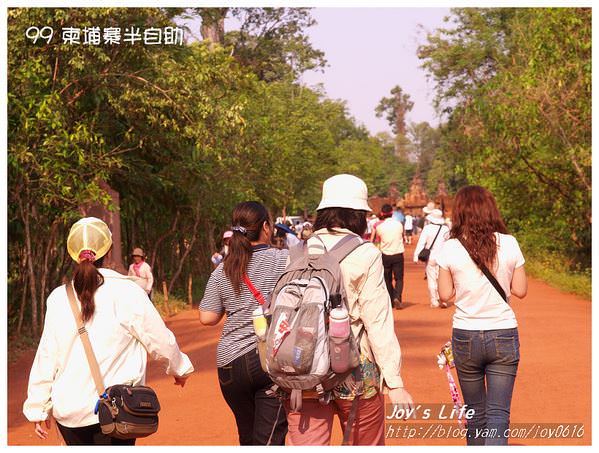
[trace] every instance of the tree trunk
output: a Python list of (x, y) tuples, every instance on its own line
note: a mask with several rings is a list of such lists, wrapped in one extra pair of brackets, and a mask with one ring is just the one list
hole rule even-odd
[(19, 311), (18, 321), (16, 331), (16, 335), (19, 336), (21, 335), (22, 325), (23, 324), (24, 312), (26, 303), (28, 275), (24, 274), (23, 289), (21, 303)]
[(43, 325), (45, 314), (45, 309), (46, 291), (48, 271), (48, 260), (51, 253), (52, 253), (59, 221), (55, 220), (54, 221), (51, 226), (51, 230), (44, 256), (44, 259), (41, 277), (39, 305), (40, 309), (41, 324)]
[(31, 243), (30, 221), (29, 214), (29, 207), (23, 207), (23, 200), (19, 200), (19, 206), (22, 219), (24, 224), (27, 265), (29, 276), (29, 282), (31, 297), (31, 307), (32, 311), (31, 315), (32, 331), (37, 336), (40, 327), (38, 323), (38, 311), (37, 302), (38, 300), (36, 287), (35, 274), (33, 266), (33, 253)]
[(203, 39), (210, 41), (210, 48), (214, 48), (215, 45), (224, 45), (224, 23), (228, 8), (200, 8), (200, 14), (202, 22), (200, 29), (201, 34)]
[(196, 235), (198, 226), (201, 218), (200, 211), (200, 205), (198, 202), (195, 212), (195, 221), (193, 226), (191, 240), (189, 244), (185, 249), (184, 254), (180, 257), (179, 264), (177, 270), (173, 276), (169, 285), (169, 293), (172, 293), (174, 285), (176, 281), (180, 275), (184, 264), (187, 257), (191, 251), (196, 240)]
[(60, 255), (57, 260), (57, 263), (60, 263), (60, 266), (58, 266), (58, 273), (56, 276), (56, 281), (63, 281), (67, 276), (68, 268), (72, 261), (66, 250), (66, 245), (62, 243), (62, 247), (59, 248), (60, 252)]
[(159, 246), (167, 237), (175, 232), (177, 224), (179, 217), (179, 211), (177, 210), (174, 218), (173, 223), (168, 231), (158, 238), (154, 245), (150, 260), (150, 266), (153, 270), (155, 262)]
[(168, 297), (169, 291), (167, 290), (167, 286), (166, 281), (163, 281), (162, 284), (163, 293), (165, 309), (167, 318), (169, 315), (170, 317), (170, 309), (168, 301)]
[(188, 279), (188, 297), (189, 305), (190, 309), (193, 309), (193, 304), (192, 285), (192, 275), (190, 272)]
[(111, 250), (105, 256), (104, 263), (104, 267), (110, 268), (125, 275), (127, 271), (123, 264), (122, 252), (121, 235), (120, 206), (120, 197), (118, 192), (113, 189), (104, 181), (100, 181), (100, 186), (110, 197), (114, 210), (110, 210), (100, 203), (89, 203), (80, 207), (80, 210), (84, 216), (93, 216), (102, 219), (108, 226), (112, 234), (112, 238), (113, 244)]
[(135, 248), (139, 246), (137, 238), (137, 226), (135, 220), (131, 220), (131, 226), (130, 239), (129, 248), (126, 252), (126, 256), (127, 256), (132, 252), (133, 248)]
[(214, 238), (214, 232), (215, 228), (213, 224), (207, 219), (205, 219), (204, 224), (204, 226), (205, 232), (207, 236), (208, 247), (208, 251), (210, 255), (216, 251), (218, 251), (216, 242)]

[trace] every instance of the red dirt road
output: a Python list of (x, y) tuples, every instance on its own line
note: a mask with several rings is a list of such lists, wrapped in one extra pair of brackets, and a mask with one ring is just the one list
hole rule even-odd
[[(539, 281), (529, 280), (528, 296), (523, 300), (515, 299), (513, 305), (519, 324), (521, 347), (521, 358), (513, 396), (511, 423), (552, 423), (570, 424), (570, 433), (575, 425), (584, 425), (584, 436), (556, 439), (511, 439), (510, 444), (531, 445), (591, 445), (591, 302), (555, 289)], [(172, 378), (165, 376), (158, 364), (150, 364), (148, 382), (158, 393), (162, 407), (159, 433), (139, 441), (138, 445), (237, 445), (237, 434), (234, 419), (220, 392), (215, 366), (215, 351), (221, 328), (200, 326), (196, 311), (187, 311), (170, 319), (166, 322), (176, 336), (182, 350), (190, 356), (196, 370), (183, 389), (173, 385)], [(451, 400), (445, 375), (437, 368), (435, 357), (442, 345), (450, 338), (453, 309), (430, 309), (423, 266), (413, 264), (411, 246), (406, 256), (404, 295), (405, 308), (394, 313), (403, 356), (402, 375), (407, 388), (417, 404), (447, 403), (451, 408)], [(8, 367), (8, 445), (56, 445), (58, 440), (54, 426), (47, 442), (34, 436), (33, 427), (22, 415), (21, 408), (25, 398), (29, 371), (34, 354), (33, 350)], [(437, 437), (433, 439), (403, 438), (389, 438), (386, 445), (465, 445), (465, 440)], [(341, 444), (341, 430), (335, 425), (332, 444)], [(416, 421), (394, 423), (414, 426)]]

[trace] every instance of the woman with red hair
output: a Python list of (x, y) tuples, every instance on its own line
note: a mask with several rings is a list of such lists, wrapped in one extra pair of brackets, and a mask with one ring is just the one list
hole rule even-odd
[[(438, 285), (440, 299), (446, 302), (455, 295), (456, 311), (453, 318), (452, 347), (459, 380), (465, 404), (476, 412), (468, 423), (467, 445), (507, 445), (506, 431), (509, 427), (511, 399), (520, 356), (517, 323), (515, 315), (510, 305), (512, 294), (521, 299), (527, 294), (527, 280), (524, 268), (525, 261), (516, 239), (509, 235), (493, 196), (489, 191), (479, 186), (467, 186), (457, 192), (454, 203), (450, 236), (436, 259), (440, 267)], [(497, 435), (482, 437), (480, 433), (492, 433), (495, 428)]]

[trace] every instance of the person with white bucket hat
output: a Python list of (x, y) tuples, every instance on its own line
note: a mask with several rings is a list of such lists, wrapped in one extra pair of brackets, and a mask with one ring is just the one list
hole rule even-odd
[(136, 277), (136, 281), (146, 292), (150, 296), (153, 286), (154, 279), (150, 265), (145, 260), (144, 251), (139, 247), (134, 249), (131, 255), (133, 262), (129, 267), (128, 274), (129, 276)]
[[(428, 205), (422, 210), (426, 209), (430, 212), (426, 217), (427, 223), (424, 227), (421, 233), (415, 250), (413, 259), (416, 264), (419, 261), (418, 256), (425, 247), (431, 251), (426, 266), (426, 277), (430, 298), (430, 304), (431, 308), (438, 308), (440, 305), (437, 284), (439, 266), (436, 261), (436, 257), (443, 244), (446, 240), (449, 233), (449, 229), (445, 224), (442, 211), (438, 209), (430, 209)], [(442, 302), (441, 307), (446, 308), (447, 304)]]
[(332, 391), (330, 403), (324, 405), (308, 391), (304, 391), (301, 412), (293, 412), (286, 402), (287, 419), (289, 424), (288, 440), (290, 445), (326, 445), (330, 444), (334, 413), (338, 414), (345, 432), (353, 401), (358, 398), (357, 413), (349, 441), (354, 445), (385, 445), (385, 417), (383, 393), (387, 393), (392, 404), (408, 409), (413, 405), (412, 398), (406, 390), (400, 374), (401, 350), (394, 328), (394, 320), (389, 293), (385, 284), (381, 252), (371, 243), (361, 239), (367, 228), (367, 214), (372, 211), (368, 203), (367, 185), (354, 175), (340, 174), (327, 179), (323, 185), (322, 198), (317, 210), (313, 236), (306, 242), (309, 254), (321, 254), (333, 247), (349, 235), (357, 236), (363, 243), (352, 251), (340, 264), (341, 275), (347, 298), (350, 324), (354, 337), (359, 338), (360, 366)]
[(103, 434), (100, 427), (98, 415), (94, 413), (98, 395), (68, 295), (72, 288), (71, 298), (76, 300), (98, 364), (103, 385), (107, 388), (113, 385), (128, 384), (135, 386), (145, 384), (148, 354), (154, 359), (163, 361), (166, 366), (166, 374), (173, 376), (176, 384), (182, 387), (194, 369), (187, 355), (181, 352), (174, 337), (143, 290), (126, 276), (102, 267), (103, 259), (112, 246), (112, 235), (107, 225), (100, 219), (89, 217), (80, 220), (71, 227), (67, 241), (67, 251), (76, 264), (72, 279), (52, 291), (47, 300), (43, 332), (30, 373), (27, 399), (22, 407), (27, 420), (34, 423), (36, 435), (44, 440), (48, 438), (49, 418), (51, 412), (66, 445), (133, 445), (136, 439), (120, 440)]
[(422, 208), (423, 213), (427, 215), (430, 214), (436, 209), (435, 204), (435, 203), (431, 201), (429, 202), (428, 202), (426, 206)]

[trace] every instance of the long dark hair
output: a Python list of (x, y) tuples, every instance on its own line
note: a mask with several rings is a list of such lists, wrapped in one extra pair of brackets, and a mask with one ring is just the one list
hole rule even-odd
[(367, 228), (366, 211), (347, 208), (331, 207), (333, 208), (326, 208), (318, 211), (314, 225), (314, 231), (324, 228), (326, 228), (333, 233), (335, 228), (345, 228), (360, 236), (364, 234)]
[[(234, 209), (232, 215), (232, 227), (233, 235), (230, 240), (229, 251), (223, 261), (224, 271), (231, 283), (237, 295), (239, 295), (241, 290), (241, 283), (252, 254), (252, 247), (251, 242), (255, 242), (259, 240), (260, 234), (263, 226), (266, 221), (272, 230), (272, 219), (267, 208), (260, 203), (255, 201), (241, 202)], [(245, 232), (239, 231), (238, 227), (245, 229)]]
[(480, 186), (473, 185), (460, 188), (455, 197), (452, 213), (452, 225), (450, 237), (461, 239), (473, 260), (479, 267), (483, 264), (490, 269), (494, 268), (497, 251), (495, 232), (507, 234), (508, 232), (493, 196), (488, 190)]
[(95, 307), (94, 296), (97, 290), (104, 282), (104, 278), (98, 270), (103, 265), (104, 257), (92, 262), (90, 259), (84, 259), (76, 266), (73, 277), (73, 284), (79, 300), (81, 303), (81, 308), (83, 323), (91, 319), (95, 311)]

